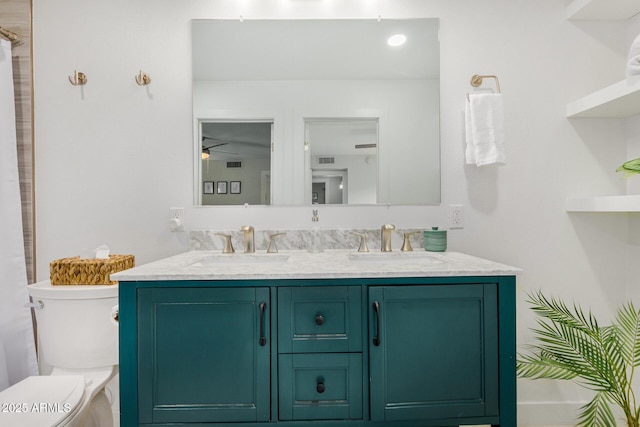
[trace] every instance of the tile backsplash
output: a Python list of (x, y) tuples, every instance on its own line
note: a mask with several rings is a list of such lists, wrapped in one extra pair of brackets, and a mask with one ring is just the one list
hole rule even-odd
[[(319, 229), (323, 237), (323, 249), (327, 250), (336, 249), (358, 249), (360, 242), (360, 234), (365, 234), (367, 243), (370, 251), (380, 251), (381, 229)], [(266, 250), (270, 235), (278, 233), (285, 233), (277, 238), (276, 242), (278, 250), (305, 250), (309, 248), (312, 230), (254, 230), (256, 251)], [(191, 250), (222, 250), (224, 246), (223, 238), (215, 233), (231, 235), (232, 243), (236, 251), (242, 251), (244, 239), (243, 234), (240, 230), (194, 230), (189, 232)], [(413, 229), (396, 229), (393, 233), (393, 250), (399, 250), (403, 240), (403, 232), (417, 231)], [(410, 237), (414, 250), (420, 250), (424, 249), (423, 238), (423, 233), (417, 233)]]

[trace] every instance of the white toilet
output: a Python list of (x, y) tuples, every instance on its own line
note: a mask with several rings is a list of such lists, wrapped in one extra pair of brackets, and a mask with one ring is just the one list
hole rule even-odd
[(0, 412), (0, 426), (41, 427), (112, 427), (114, 423), (112, 409), (104, 387), (118, 373), (118, 326), (116, 317), (118, 300), (118, 285), (64, 286), (52, 286), (48, 280), (27, 286), (35, 304), (43, 306), (35, 308), (36, 315), (40, 364), (53, 367), (50, 375), (29, 377), (0, 393), (0, 401), (4, 405), (15, 405), (4, 412)]

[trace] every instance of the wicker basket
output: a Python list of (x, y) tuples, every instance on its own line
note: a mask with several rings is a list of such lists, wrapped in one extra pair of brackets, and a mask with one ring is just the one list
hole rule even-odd
[(78, 257), (65, 258), (54, 261), (50, 263), (50, 280), (52, 285), (107, 285), (119, 283), (110, 279), (110, 274), (125, 270), (134, 267), (135, 263), (133, 255), (109, 255), (109, 259), (82, 259)]

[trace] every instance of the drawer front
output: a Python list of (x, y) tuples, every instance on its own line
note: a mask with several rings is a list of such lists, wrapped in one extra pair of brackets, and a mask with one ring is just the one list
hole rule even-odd
[(362, 419), (363, 411), (362, 370), (362, 357), (360, 353), (344, 354), (320, 353), (316, 354), (279, 354), (279, 420), (320, 420), (343, 419)]
[(357, 286), (338, 286), (334, 287), (290, 288), (278, 288), (278, 353), (349, 352), (357, 352), (362, 350), (362, 335), (361, 288)]

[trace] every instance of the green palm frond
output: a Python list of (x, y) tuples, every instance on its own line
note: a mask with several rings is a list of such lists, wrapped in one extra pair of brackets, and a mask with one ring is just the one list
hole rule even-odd
[(564, 302), (553, 299), (549, 300), (540, 292), (529, 296), (529, 303), (533, 305), (531, 308), (538, 316), (546, 318), (555, 323), (567, 325), (574, 329), (583, 331), (588, 334), (599, 334), (599, 329), (597, 319), (589, 312), (588, 316), (584, 314), (583, 310), (579, 307), (574, 305), (574, 310), (572, 311), (568, 308)]
[(547, 298), (540, 292), (528, 296), (534, 312), (538, 317), (537, 326), (533, 331), (538, 341), (536, 345), (529, 346), (530, 354), (519, 354), (516, 365), (518, 376), (522, 378), (541, 379), (575, 380), (581, 385), (596, 392), (594, 399), (588, 404), (582, 407), (579, 419), (581, 426), (596, 427), (604, 427), (615, 426), (615, 420), (609, 405), (613, 403), (623, 409), (629, 426), (639, 427), (640, 410), (636, 404), (635, 395), (632, 387), (634, 368), (640, 365), (640, 312), (630, 303), (621, 307), (616, 314), (616, 324), (600, 327), (594, 315), (590, 312), (586, 313), (575, 303), (571, 309), (562, 301)]
[(605, 393), (597, 393), (593, 399), (587, 404), (580, 408), (581, 413), (578, 419), (578, 425), (582, 427), (616, 427), (617, 425), (615, 418), (606, 397)]
[(518, 376), (522, 378), (539, 379), (555, 379), (570, 380), (576, 378), (577, 375), (571, 370), (567, 369), (565, 365), (557, 362), (552, 358), (542, 354), (537, 357), (519, 354), (516, 366)]
[(635, 367), (640, 365), (640, 311), (636, 310), (632, 302), (619, 308), (616, 318), (617, 324), (619, 331), (620, 352), (628, 365)]
[[(611, 382), (610, 367), (603, 346), (600, 341), (601, 335), (593, 316), (586, 317), (578, 308), (575, 316), (564, 304), (553, 301), (549, 301), (542, 297), (537, 300), (540, 304), (536, 313), (544, 318), (538, 320), (538, 328), (534, 330), (541, 345), (533, 347), (534, 352), (538, 351), (539, 363), (556, 367), (561, 366), (564, 370), (571, 372), (589, 387), (597, 391), (611, 391)], [(552, 360), (553, 366), (548, 362)]]
[(614, 376), (611, 380), (613, 384), (618, 384), (619, 388), (624, 389), (629, 387), (628, 381), (629, 381), (627, 369), (632, 366), (624, 354), (625, 351), (621, 343), (621, 339), (620, 331), (617, 325), (602, 328), (603, 344), (612, 369), (611, 371)]

